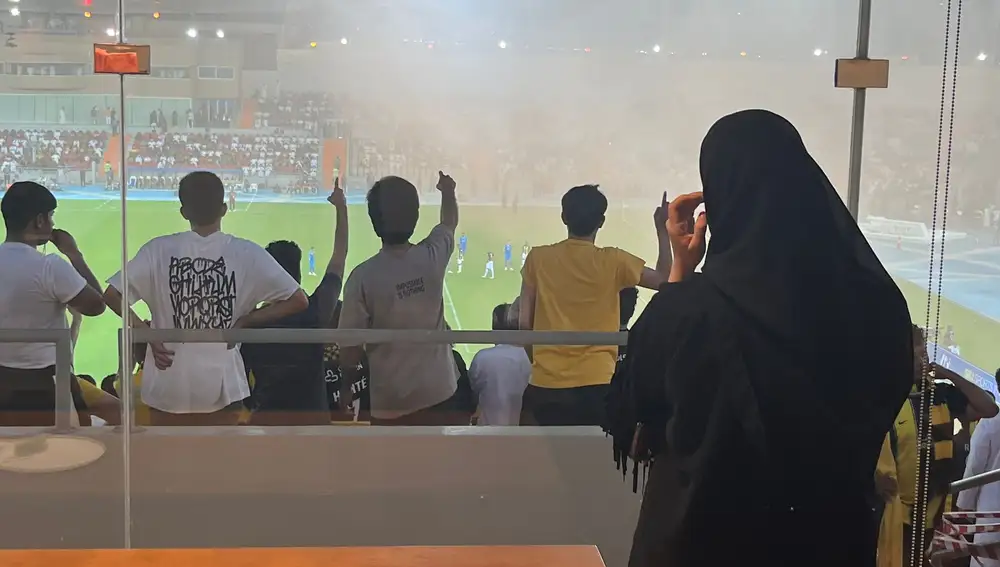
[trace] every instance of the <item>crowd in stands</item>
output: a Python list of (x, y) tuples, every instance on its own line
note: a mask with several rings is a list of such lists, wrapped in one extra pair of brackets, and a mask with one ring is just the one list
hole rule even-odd
[(286, 174), (315, 179), (320, 171), (320, 144), (318, 138), (304, 138), (281, 135), (170, 132), (165, 134), (149, 133), (136, 134), (129, 152), (128, 161), (136, 166), (161, 169), (196, 169), (203, 168), (229, 170), (240, 170), (245, 177), (267, 177), (278, 174)]
[[(791, 123), (767, 111), (744, 111), (721, 118), (702, 141), (700, 160), (702, 191), (662, 200), (651, 216), (659, 250), (654, 265), (626, 251), (596, 245), (610, 202), (596, 185), (575, 186), (561, 197), (565, 240), (524, 251), (519, 297), (493, 309), (494, 330), (626, 332), (626, 346), (497, 345), (477, 353), (469, 368), (450, 344), (344, 342), (340, 345), (150, 343), (136, 346), (127, 377), (71, 381), (78, 422), (119, 422), (121, 379), (137, 383), (140, 421), (154, 426), (320, 424), (362, 416), (373, 425), (517, 425), (602, 427), (611, 436), (616, 464), (637, 482), (648, 473), (630, 564), (636, 567), (702, 564), (720, 522), (745, 515), (756, 519), (727, 536), (744, 558), (771, 558), (774, 526), (803, 553), (828, 557), (822, 565), (870, 565), (926, 549), (942, 519), (949, 482), (998, 460), (997, 404), (983, 389), (927, 359), (925, 333), (913, 323), (903, 297)], [(0, 248), (0, 328), (68, 329), (67, 310), (79, 321), (110, 309), (138, 329), (215, 329), (288, 328), (445, 331), (445, 278), (452, 256), (465, 257), (465, 235), (455, 238), (460, 216), (456, 179), (439, 171), (434, 186), (441, 196), (439, 220), (426, 236), (415, 234), (420, 211), (418, 186), (398, 175), (375, 180), (367, 196), (368, 217), (382, 247), (347, 273), (348, 221), (346, 198), (338, 185), (330, 196), (333, 253), (313, 294), (301, 290), (303, 251), (297, 243), (281, 239), (264, 247), (221, 231), (227, 191), (220, 176), (198, 170), (178, 180), (180, 211), (191, 230), (151, 239), (129, 260), (129, 297), (149, 307), (149, 319), (122, 307), (122, 276), (97, 282), (73, 236), (53, 224), (56, 198), (42, 185), (21, 181), (7, 190), (1, 203), (7, 236)], [(293, 138), (171, 134), (139, 137), (129, 159), (159, 165), (170, 156), (190, 167), (236, 168), (255, 157), (288, 165), (312, 149)], [(52, 423), (55, 346), (0, 343), (0, 425), (34, 425)], [(916, 489), (917, 446), (933, 446), (930, 482)], [(637, 286), (658, 291), (630, 330)], [(1000, 505), (996, 493), (962, 493), (972, 509)], [(969, 428), (983, 418), (966, 451), (959, 450), (955, 418)], [(840, 533), (851, 545), (832, 545), (815, 534)], [(62, 255), (43, 255), (36, 248), (50, 242)], [(941, 344), (958, 349), (950, 329)], [(930, 523), (918, 528), (906, 517), (924, 518)], [(309, 250), (309, 271), (317, 273), (313, 249)], [(922, 403), (934, 387), (933, 409)]]
[(325, 92), (282, 92), (276, 96), (267, 96), (266, 90), (256, 93), (257, 109), (254, 115), (254, 129), (281, 128), (316, 133), (328, 122), (338, 117), (338, 108), (333, 95)]
[(102, 160), (109, 136), (107, 132), (81, 130), (5, 129), (0, 132), (0, 162), (5, 168), (18, 171), (28, 168), (50, 168), (89, 169), (91, 164)]

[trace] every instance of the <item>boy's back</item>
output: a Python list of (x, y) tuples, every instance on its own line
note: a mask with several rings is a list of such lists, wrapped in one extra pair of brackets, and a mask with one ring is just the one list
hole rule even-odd
[[(637, 285), (644, 268), (643, 260), (617, 248), (601, 248), (586, 240), (568, 239), (556, 244), (536, 247), (531, 250), (522, 272), (525, 283), (536, 289), (533, 330), (560, 330), (614, 332), (619, 331), (619, 290)], [(608, 383), (614, 370), (617, 348), (610, 346), (559, 346), (534, 348), (532, 384), (539, 387), (558, 388), (585, 386)]]

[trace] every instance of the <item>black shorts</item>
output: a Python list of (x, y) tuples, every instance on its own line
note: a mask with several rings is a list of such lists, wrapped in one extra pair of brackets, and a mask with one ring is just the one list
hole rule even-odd
[[(0, 426), (10, 427), (15, 426), (53, 426), (55, 422), (55, 402), (56, 394), (54, 366), (38, 369), (20, 369), (0, 366)], [(71, 376), (70, 384), (72, 399), (82, 425), (89, 425), (81, 389), (77, 379)]]
[(290, 374), (276, 378), (267, 378), (267, 371), (259, 375), (255, 373), (255, 383), (250, 404), (252, 410), (251, 425), (328, 425), (331, 421), (331, 415), (327, 400), (327, 393), (325, 380), (321, 374), (309, 375)]
[(438, 404), (397, 418), (388, 419), (372, 417), (371, 424), (381, 426), (454, 426), (469, 425), (471, 418), (471, 412), (464, 407), (463, 394), (462, 390), (458, 390), (450, 398)]
[(523, 394), (520, 424), (538, 426), (601, 426), (604, 422), (606, 398), (610, 387), (609, 383), (597, 385), (571, 388), (545, 388), (529, 385)]

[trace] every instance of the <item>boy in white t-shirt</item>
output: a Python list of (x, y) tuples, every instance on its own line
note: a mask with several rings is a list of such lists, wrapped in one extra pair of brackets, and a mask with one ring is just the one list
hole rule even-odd
[[(204, 171), (187, 174), (178, 185), (182, 216), (190, 222), (190, 231), (155, 238), (143, 246), (128, 264), (129, 303), (144, 301), (150, 310), (152, 329), (220, 329), (260, 327), (308, 308), (308, 299), (295, 280), (258, 244), (221, 232), (221, 220), (227, 210), (223, 183), (216, 175)], [(161, 344), (151, 343), (145, 359), (141, 399), (150, 409), (150, 420), (153, 425), (233, 425), (237, 423), (242, 400), (250, 395), (246, 374), (238, 349), (216, 343)], [(105, 298), (111, 308), (120, 314), (122, 299), (122, 276), (120, 272), (110, 279)], [(146, 327), (145, 323), (129, 309), (133, 327)]]
[[(66, 308), (70, 306), (83, 316), (96, 316), (103, 313), (105, 306), (100, 293), (100, 285), (87, 264), (73, 237), (69, 233), (54, 228), (53, 216), (57, 203), (52, 193), (40, 184), (27, 182), (15, 182), (5, 193), (0, 206), (6, 229), (6, 239), (0, 246), (0, 329), (67, 329)], [(0, 343), (0, 426), (44, 426), (53, 424), (55, 404), (55, 376), (56, 348), (52, 343)], [(78, 384), (73, 379), (70, 384), (77, 411), (84, 409)], [(51, 241), (65, 258), (40, 252), (37, 247)]]

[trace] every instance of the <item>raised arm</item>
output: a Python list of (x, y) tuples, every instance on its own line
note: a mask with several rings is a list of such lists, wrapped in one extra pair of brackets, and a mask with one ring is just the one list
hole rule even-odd
[(673, 263), (670, 239), (667, 231), (668, 213), (669, 204), (666, 197), (666, 191), (662, 197), (661, 204), (655, 210), (653, 215), (654, 227), (658, 244), (658, 255), (655, 270), (644, 266), (637, 285), (644, 288), (658, 290), (660, 286), (669, 281)]
[(327, 274), (335, 274), (342, 280), (344, 276), (349, 240), (348, 212), (345, 193), (339, 184), (339, 177), (334, 182), (334, 188), (327, 200), (335, 207), (336, 223), (334, 234), (332, 256), (326, 270)]
[(437, 188), (441, 194), (440, 224), (449, 227), (454, 231), (457, 227), (459, 220), (459, 216), (456, 192), (456, 182), (449, 176), (439, 170), (439, 180), (437, 184)]
[(968, 421), (972, 421), (996, 417), (1000, 411), (996, 403), (988, 393), (977, 385), (954, 372), (934, 363), (935, 378), (950, 380), (968, 402), (963, 416), (955, 416)]
[(75, 240), (68, 232), (55, 228), (52, 232), (52, 242), (60, 252), (68, 259), (70, 264), (77, 274), (85, 280), (86, 284), (79, 292), (68, 301), (68, 305), (78, 313), (87, 316), (96, 316), (102, 314), (106, 308), (100, 293), (101, 285), (89, 267)]
[(336, 226), (334, 232), (333, 253), (326, 270), (326, 275), (318, 288), (314, 291), (313, 296), (317, 303), (321, 328), (336, 328), (337, 322), (333, 319), (336, 312), (337, 302), (341, 292), (347, 257), (349, 236), (348, 211), (344, 191), (339, 187), (339, 178), (335, 180), (334, 190), (327, 200), (335, 207), (336, 215)]

